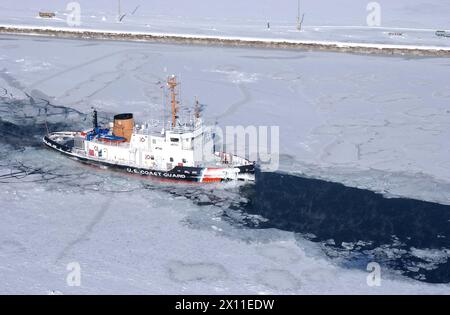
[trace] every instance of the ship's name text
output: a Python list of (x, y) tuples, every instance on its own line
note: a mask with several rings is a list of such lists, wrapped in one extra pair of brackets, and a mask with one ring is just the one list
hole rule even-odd
[(174, 178), (178, 178), (183, 179), (187, 177), (183, 174), (177, 174), (165, 172), (156, 171), (152, 171), (140, 169), (132, 168), (127, 168), (127, 172), (132, 173), (143, 175), (154, 176), (159, 177)]

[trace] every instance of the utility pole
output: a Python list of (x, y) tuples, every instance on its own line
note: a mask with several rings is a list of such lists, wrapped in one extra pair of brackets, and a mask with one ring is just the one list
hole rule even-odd
[(118, 0), (118, 18), (117, 16), (118, 21), (120, 21), (121, 15), (121, 2), (122, 1)]
[(300, 15), (301, 13), (300, 10), (300, 0), (298, 0), (298, 7), (297, 24), (297, 30), (301, 31), (302, 27), (302, 24), (304, 19), (304, 15), (303, 13), (300, 19)]
[[(126, 15), (126, 13), (124, 14), (121, 13), (121, 0), (118, 0), (118, 13), (117, 20), (118, 22), (122, 22), (122, 21)], [(134, 9), (137, 10), (137, 9), (138, 8)]]

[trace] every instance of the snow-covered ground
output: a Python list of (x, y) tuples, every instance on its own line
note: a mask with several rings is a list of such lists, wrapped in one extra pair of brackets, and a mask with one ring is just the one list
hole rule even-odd
[[(257, 0), (214, 2), (203, 0), (190, 1), (188, 6), (184, 0), (176, 0), (169, 3), (161, 0), (148, 2), (136, 0), (122, 1), (121, 13), (126, 15), (119, 24), (117, 20), (118, 12), (118, 1), (99, 0), (95, 1), (80, 0), (81, 25), (72, 27), (67, 24), (67, 4), (71, 1), (21, 1), (1, 0), (0, 5), (0, 25), (46, 26), (117, 31), (137, 31), (142, 32), (199, 35), (264, 39), (343, 42), (360, 43), (450, 47), (450, 38), (435, 37), (436, 30), (450, 30), (450, 22), (447, 17), (450, 13), (450, 3), (434, 0), (393, 1), (379, 0), (380, 14), (380, 23), (376, 26), (368, 26), (367, 19), (374, 9), (366, 9), (370, 1), (362, 0), (348, 0), (337, 2), (330, 0), (315, 1), (311, 0), (302, 0), (300, 11), (305, 14), (304, 26), (301, 32), (296, 29), (297, 9), (297, 0), (280, 1), (270, 0)], [(38, 18), (38, 11), (55, 12), (56, 17), (52, 19)]]
[[(161, 118), (161, 84), (169, 74), (176, 73), (182, 81), (182, 101), (190, 104), (199, 95), (205, 120), (222, 125), (280, 125), (281, 172), (322, 178), (393, 195), (410, 197), (450, 204), (449, 148), (445, 144), (450, 135), (450, 99), (448, 79), (449, 60), (441, 58), (417, 58), (383, 57), (273, 50), (216, 48), (139, 43), (56, 40), (41, 38), (0, 36), (1, 131), (0, 204), (2, 221), (0, 232), (0, 292), (5, 293), (178, 293), (194, 294), (201, 293), (349, 293), (450, 293), (448, 284), (426, 284), (382, 268), (381, 287), (367, 286), (365, 267), (349, 266), (327, 256), (319, 245), (296, 233), (274, 229), (254, 229), (243, 222), (263, 222), (264, 218), (247, 214), (241, 210), (231, 211), (233, 204), (246, 201), (237, 186), (168, 186), (126, 177), (85, 167), (39, 147), (39, 136), (45, 133), (43, 121), (46, 115), (51, 130), (75, 126), (75, 120), (89, 125), (87, 114), (93, 105), (100, 111), (102, 120), (107, 113), (132, 112), (143, 119)], [(448, 248), (409, 248), (414, 256), (436, 264), (448, 263)], [(81, 287), (66, 286), (67, 266), (72, 261), (81, 265)]]

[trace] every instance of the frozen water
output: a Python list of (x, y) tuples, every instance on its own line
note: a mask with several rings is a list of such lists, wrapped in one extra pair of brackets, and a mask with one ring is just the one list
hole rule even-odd
[[(327, 237), (323, 243), (308, 240), (313, 235), (269, 226), (277, 221), (249, 211), (252, 199), (241, 192), (247, 188), (238, 185), (210, 186), (170, 185), (130, 178), (106, 171), (88, 168), (42, 148), (38, 138), (46, 133), (45, 120), (50, 131), (89, 125), (86, 114), (94, 104), (100, 111), (100, 118), (105, 122), (114, 112), (131, 111), (143, 119), (161, 118), (161, 85), (167, 75), (176, 72), (182, 79), (182, 100), (191, 104), (197, 94), (201, 99), (205, 118), (220, 125), (280, 125), (281, 141), (281, 173), (323, 178), (378, 191), (390, 196), (405, 196), (449, 204), (448, 147), (442, 145), (449, 136), (449, 117), (447, 75), (449, 63), (447, 59), (383, 57), (289, 51), (217, 48), (150, 44), (64, 40), (2, 36), (0, 42), (1, 131), (0, 206), (2, 213), (0, 253), (1, 293), (190, 293), (449, 293), (448, 284), (427, 284), (397, 274), (394, 268), (383, 269), (381, 287), (369, 287), (366, 283), (367, 272), (361, 261), (378, 255), (392, 261), (408, 252), (418, 259), (416, 264), (404, 265), (413, 273), (445, 263), (447, 248), (403, 247), (404, 239), (381, 244), (355, 263), (347, 258), (365, 251), (371, 243), (344, 240), (343, 251), (334, 247), (343, 244)], [(82, 287), (66, 286), (67, 262), (80, 262), (82, 273)]]
[[(182, 98), (185, 104), (192, 104), (196, 96), (200, 96), (206, 118), (211, 123), (218, 119), (219, 126), (234, 125), (280, 125), (281, 170), (334, 180), (353, 186), (372, 189), (385, 193), (448, 203), (449, 159), (449, 148), (442, 145), (449, 137), (450, 110), (448, 106), (447, 80), (448, 58), (395, 58), (356, 56), (341, 54), (267, 50), (231, 49), (146, 44), (89, 42), (69, 41), (56, 42), (32, 38), (20, 39), (5, 36), (1, 55), (14, 55), (13, 60), (2, 60), (1, 82), (5, 93), (15, 98), (27, 98), (29, 94), (37, 101), (42, 99), (86, 113), (93, 106), (106, 113), (130, 111), (145, 119), (161, 119), (163, 113), (161, 103), (161, 85), (168, 74), (177, 73), (182, 79)], [(36, 72), (25, 71), (15, 60), (31, 58), (54, 65)], [(49, 57), (48, 49), (59, 52)]]

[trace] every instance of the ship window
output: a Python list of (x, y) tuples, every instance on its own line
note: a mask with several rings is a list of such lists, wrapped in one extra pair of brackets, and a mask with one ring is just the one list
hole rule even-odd
[(173, 142), (179, 142), (179, 138), (170, 138), (170, 141)]
[(152, 139), (152, 143), (155, 144), (156, 144), (156, 139)]
[(170, 157), (170, 162), (173, 162), (174, 161), (173, 157)]
[(154, 160), (154, 156), (152, 154), (150, 158), (152, 160)]
[(187, 161), (184, 157), (182, 160), (183, 163), (187, 163)]

